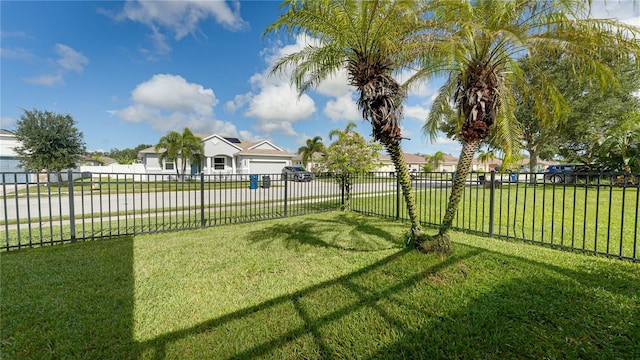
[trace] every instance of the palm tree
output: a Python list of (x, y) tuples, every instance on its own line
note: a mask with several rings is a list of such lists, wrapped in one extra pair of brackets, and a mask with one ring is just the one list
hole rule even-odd
[[(200, 138), (196, 137), (188, 128), (184, 128), (183, 133), (181, 134), (175, 131), (171, 131), (161, 138), (155, 147), (155, 151), (159, 154), (159, 160), (161, 164), (163, 161), (176, 162), (180, 157), (182, 165), (182, 174), (184, 175), (186, 171), (186, 165), (194, 162), (196, 163), (200, 163), (204, 153), (204, 149)], [(175, 171), (179, 176), (180, 174), (176, 163)]]
[(329, 139), (332, 140), (334, 136), (337, 136), (339, 141), (346, 137), (350, 135), (357, 126), (356, 122), (350, 121), (349, 121), (345, 127), (344, 131), (339, 129), (334, 129), (329, 132)]
[(436, 171), (440, 164), (444, 162), (444, 156), (445, 154), (441, 151), (437, 151), (435, 154), (431, 155), (426, 155), (425, 158), (426, 161), (433, 166), (433, 171)]
[[(508, 165), (517, 154), (519, 132), (518, 123), (514, 116), (514, 97), (509, 91), (512, 84), (519, 83), (525, 86), (528, 95), (535, 99), (535, 109), (540, 120), (547, 121), (567, 110), (560, 93), (549, 78), (543, 77), (542, 86), (528, 87), (517, 59), (527, 54), (559, 53), (573, 61), (577, 76), (586, 75), (606, 85), (613, 82), (612, 71), (599, 60), (605, 57), (626, 58), (632, 54), (637, 60), (640, 55), (640, 29), (612, 20), (589, 19), (590, 1), (574, 0), (481, 0), (475, 1), (451, 0), (426, 3), (428, 9), (425, 18), (434, 28), (424, 36), (422, 67), (413, 80), (440, 74), (449, 75), (435, 99), (428, 119), (423, 128), (425, 133), (435, 137), (441, 121), (455, 121), (456, 136), (463, 144), (447, 209), (438, 234), (438, 238), (446, 238), (459, 204), (474, 155), (480, 144), (491, 136), (491, 145), (498, 144), (505, 156), (504, 162)], [(457, 115), (450, 110), (452, 102), (457, 110)], [(539, 73), (544, 74), (544, 69), (538, 69)]]
[(314, 138), (306, 140), (306, 145), (299, 148), (298, 150), (298, 154), (302, 154), (302, 161), (305, 168), (307, 167), (310, 157), (313, 161), (313, 155), (316, 153), (324, 153), (326, 150), (326, 148), (322, 141), (322, 137), (316, 135)]
[[(419, 221), (407, 163), (403, 156), (401, 145), (402, 136), (400, 127), (405, 91), (391, 75), (401, 67), (407, 45), (413, 40), (422, 23), (415, 13), (415, 1), (397, 1), (321, 0), (315, 1), (285, 0), (285, 12), (266, 29), (265, 33), (283, 30), (290, 35), (304, 34), (313, 38), (313, 43), (299, 51), (285, 56), (278, 60), (272, 72), (280, 72), (293, 67), (291, 79), (301, 93), (316, 86), (342, 69), (347, 71), (350, 83), (360, 92), (357, 104), (363, 115), (372, 125), (374, 139), (382, 144), (389, 153), (397, 171), (411, 221), (412, 239), (419, 242), (423, 240), (423, 232)], [(448, 247), (439, 250), (449, 251)]]

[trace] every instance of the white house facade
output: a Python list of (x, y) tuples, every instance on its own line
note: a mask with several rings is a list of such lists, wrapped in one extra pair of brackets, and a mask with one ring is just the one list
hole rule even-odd
[[(16, 139), (15, 134), (7, 130), (2, 129), (0, 132), (0, 173), (3, 173), (0, 177), (0, 183), (18, 183), (35, 182), (35, 174), (25, 174), (23, 169), (19, 166), (20, 162), (17, 158), (17, 155), (14, 150), (17, 147), (21, 145), (21, 142)], [(21, 174), (11, 174), (19, 172)]]
[[(200, 164), (191, 164), (186, 167), (186, 173), (193, 175), (201, 173), (208, 175), (239, 174), (280, 174), (284, 166), (290, 166), (295, 155), (285, 151), (268, 141), (249, 142), (238, 138), (215, 134), (201, 138), (204, 150), (204, 157)], [(138, 156), (148, 174), (176, 174), (176, 168), (181, 172), (182, 164), (180, 157), (176, 162), (159, 161), (159, 153), (156, 153), (155, 146), (140, 151)], [(161, 153), (165, 149), (160, 149)]]

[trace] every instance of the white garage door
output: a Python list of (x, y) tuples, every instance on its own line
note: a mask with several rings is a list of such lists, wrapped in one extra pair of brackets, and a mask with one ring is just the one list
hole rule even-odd
[(265, 160), (261, 161), (257, 160), (250, 160), (250, 174), (281, 174), (283, 167), (287, 166), (287, 160)]

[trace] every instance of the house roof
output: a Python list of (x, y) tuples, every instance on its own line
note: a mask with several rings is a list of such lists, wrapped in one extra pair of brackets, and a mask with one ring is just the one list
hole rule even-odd
[[(211, 138), (216, 137), (229, 144), (239, 149), (239, 155), (251, 155), (274, 156), (292, 157), (294, 154), (284, 151), (280, 148), (267, 140), (263, 140), (255, 142), (248, 141), (235, 137), (217, 134), (203, 135), (202, 133), (193, 135), (199, 138), (204, 142)], [(155, 145), (139, 151), (139, 154), (156, 153)], [(269, 149), (256, 149), (254, 148), (263, 144), (267, 144), (276, 149), (273, 150)], [(158, 153), (166, 151), (164, 148), (159, 148)]]
[[(406, 162), (410, 164), (425, 164), (426, 162), (425, 158), (423, 156), (415, 154), (403, 153)], [(390, 163), (392, 162), (391, 158), (389, 154), (379, 154), (378, 159), (379, 161), (384, 162)]]

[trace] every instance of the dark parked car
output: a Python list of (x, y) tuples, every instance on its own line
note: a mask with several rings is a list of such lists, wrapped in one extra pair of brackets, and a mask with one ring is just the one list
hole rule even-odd
[(291, 180), (299, 182), (307, 182), (313, 180), (313, 174), (305, 169), (304, 167), (298, 166), (285, 166), (282, 171), (282, 175), (284, 180)]
[(575, 164), (558, 164), (549, 166), (545, 169), (544, 176), (545, 180), (555, 184), (560, 183), (571, 182), (574, 176), (575, 172), (583, 168), (585, 165)]

